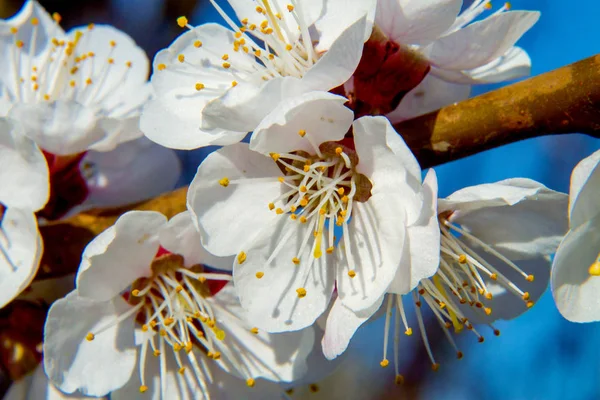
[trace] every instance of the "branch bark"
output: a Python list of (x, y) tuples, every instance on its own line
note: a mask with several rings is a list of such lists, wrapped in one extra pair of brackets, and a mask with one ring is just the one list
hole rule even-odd
[[(509, 143), (537, 136), (578, 132), (585, 133), (596, 137), (600, 136), (600, 54), (587, 59), (439, 110), (395, 125), (424, 168), (437, 165)], [(37, 280), (74, 273), (79, 265), (82, 250), (94, 237), (113, 224), (120, 215), (129, 210), (152, 210), (161, 212), (169, 218), (186, 209), (186, 187), (151, 200), (124, 207), (92, 210), (40, 228), (44, 242), (45, 250)]]
[(579, 132), (596, 137), (600, 136), (600, 54), (564, 67), (470, 99), (422, 116), (396, 124), (395, 128), (403, 137), (423, 168), (431, 167), (514, 142), (538, 136)]

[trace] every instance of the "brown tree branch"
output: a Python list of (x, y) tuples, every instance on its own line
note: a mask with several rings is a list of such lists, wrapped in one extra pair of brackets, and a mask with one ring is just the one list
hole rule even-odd
[(423, 168), (430, 167), (458, 159), (493, 148), (525, 139), (545, 135), (571, 133), (585, 133), (596, 137), (600, 136), (600, 54), (567, 66), (441, 109), (417, 118), (396, 124), (395, 128), (404, 138)]
[[(415, 119), (396, 124), (396, 128), (403, 136), (423, 168), (437, 165), (489, 149), (520, 140), (543, 135), (579, 132), (595, 136), (600, 136), (600, 54), (570, 65), (442, 109)], [(95, 236), (113, 224), (122, 213), (131, 209), (159, 211), (170, 217), (186, 209), (186, 189), (182, 188), (154, 199), (125, 207), (91, 210), (41, 228), (45, 250), (37, 280), (76, 272), (83, 249)]]

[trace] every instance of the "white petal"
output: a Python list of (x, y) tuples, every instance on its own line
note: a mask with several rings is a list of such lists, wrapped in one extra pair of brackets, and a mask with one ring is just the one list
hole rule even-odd
[(51, 103), (43, 103), (33, 104), (23, 103), (15, 104), (9, 112), (9, 116), (21, 122), (27, 136), (34, 140), (38, 146), (47, 151), (57, 155), (66, 155), (78, 153), (85, 151), (94, 143), (104, 138), (105, 132), (98, 126), (96, 114), (90, 109), (76, 102), (70, 101), (58, 100)]
[(84, 250), (76, 279), (77, 291), (80, 296), (101, 301), (107, 301), (118, 295), (134, 281), (141, 277), (147, 277), (151, 275), (150, 265), (155, 256), (159, 246), (158, 239), (158, 230), (166, 224), (166, 218), (158, 212), (146, 211), (131, 211), (122, 215), (114, 225), (96, 237)]
[[(352, 215), (348, 228), (348, 237), (342, 237), (336, 252), (339, 262), (336, 267), (336, 273), (338, 296), (345, 306), (354, 311), (360, 311), (370, 307), (381, 298), (392, 281), (399, 266), (404, 249), (402, 245), (405, 239), (406, 229), (406, 221), (396, 197), (391, 193), (381, 193), (372, 195), (365, 203), (354, 203)], [(350, 278), (348, 270), (354, 270), (356, 275)]]
[(440, 246), (440, 233), (437, 209), (437, 179), (434, 170), (430, 169), (424, 181), (423, 188), (423, 204), (420, 216), (415, 223), (407, 227), (405, 246), (408, 246), (409, 251), (405, 250), (400, 265), (393, 282), (388, 289), (388, 292), (399, 294), (406, 294), (415, 288), (420, 280), (432, 276), (437, 270), (439, 266)]
[[(105, 133), (104, 139), (90, 146), (90, 150), (105, 152), (113, 150), (120, 144), (134, 140), (144, 135), (139, 128), (139, 116), (128, 118), (103, 118), (98, 121), (100, 127)], [(146, 91), (143, 89), (139, 89), (135, 92), (141, 92)], [(145, 89), (150, 86), (144, 86)]]
[[(277, 215), (268, 209), (268, 204), (281, 194), (281, 184), (276, 179), (283, 174), (271, 159), (248, 149), (248, 145), (241, 143), (223, 148), (209, 155), (200, 166), (188, 190), (188, 208), (196, 218), (203, 243), (208, 251), (219, 256), (227, 256), (237, 254), (242, 245), (248, 241), (252, 241), (264, 226), (268, 225)], [(223, 188), (218, 182), (226, 176), (230, 181), (239, 180), (239, 183), (232, 183)], [(250, 180), (269, 177), (273, 180), (254, 182)]]
[(405, 44), (425, 44), (436, 39), (451, 27), (461, 9), (462, 0), (379, 0), (377, 4), (377, 10), (375, 22), (385, 35), (395, 42)]
[(5, 209), (4, 214), (0, 218), (1, 223), (0, 228), (0, 307), (3, 307), (22, 292), (32, 281), (38, 269), (43, 249), (43, 244), (37, 226), (37, 220), (33, 212), (12, 207)]
[[(140, 127), (144, 134), (152, 140), (164, 146), (180, 149), (190, 149), (212, 145), (226, 145), (239, 142), (249, 130), (241, 129), (229, 129), (224, 125), (215, 130), (201, 129), (204, 124), (202, 113), (207, 103), (219, 97), (232, 88), (232, 81), (236, 80), (230, 70), (222, 67), (222, 57), (224, 49), (231, 49), (234, 39), (233, 32), (217, 24), (204, 24), (179, 36), (169, 47), (156, 55), (154, 62), (154, 72), (151, 79), (156, 95), (143, 111), (140, 123)], [(233, 51), (227, 54), (233, 70), (238, 66), (243, 69), (250, 69), (255, 62), (253, 55)], [(205, 89), (197, 90), (196, 84), (206, 85)], [(179, 61), (179, 55), (185, 56), (185, 64)], [(200, 47), (194, 46), (197, 41), (202, 42)], [(247, 78), (245, 72), (241, 78)]]
[[(253, 327), (251, 319), (245, 320), (246, 314), (239, 302), (232, 283), (230, 283), (218, 292), (211, 300), (218, 326), (226, 332), (224, 343), (234, 356), (238, 364), (244, 365), (249, 375), (253, 377), (259, 377), (278, 382), (289, 382), (294, 381), (303, 376), (307, 370), (306, 359), (313, 348), (314, 340), (314, 331), (311, 327), (297, 332), (290, 332), (275, 334), (270, 334), (260, 330), (256, 335), (249, 330)], [(234, 370), (228, 362), (228, 358), (223, 356), (219, 366), (230, 372)]]
[(317, 52), (326, 51), (332, 47), (334, 42), (339, 38), (350, 25), (361, 18), (366, 15), (366, 23), (363, 29), (363, 36), (360, 41), (365, 42), (371, 34), (374, 19), (377, 0), (329, 0), (325, 2), (326, 7), (319, 19), (315, 22), (315, 26), (319, 34), (319, 39), (316, 48)]
[[(305, 235), (313, 236), (313, 229), (310, 223), (301, 224), (282, 215), (280, 220), (264, 228), (245, 251), (247, 258), (240, 264), (237, 258), (234, 267), (234, 282), (242, 305), (248, 312), (248, 320), (268, 332), (281, 332), (297, 330), (310, 326), (327, 308), (334, 286), (334, 271), (330, 254), (314, 259), (312, 246), (306, 245), (300, 254), (300, 247)], [(269, 259), (282, 239), (285, 243), (271, 262)], [(306, 294), (303, 298), (299, 298), (297, 290), (304, 287)], [(294, 257), (300, 258), (298, 266), (292, 261)], [(257, 272), (264, 274), (259, 280)]]
[(381, 307), (384, 297), (384, 295), (370, 307), (360, 312), (354, 312), (343, 305), (339, 298), (335, 300), (328, 317), (324, 335), (322, 339), (322, 347), (324, 356), (330, 360), (336, 358), (346, 350), (356, 330), (374, 314)]
[(510, 11), (501, 13), (471, 24), (466, 27), (441, 38), (432, 43), (427, 50), (428, 57), (432, 64), (443, 69), (457, 70), (477, 68), (486, 64), (505, 53), (509, 48), (513, 46), (520, 37), (536, 23), (540, 16), (540, 12), (518, 11)]
[(600, 161), (600, 151), (597, 151), (577, 164), (572, 173), (569, 195), (569, 211), (570, 225), (571, 229), (576, 227), (595, 217), (600, 212), (599, 203), (596, 198), (598, 189), (600, 186), (600, 168), (598, 168)]
[(84, 158), (82, 165), (89, 166), (91, 176), (86, 180), (89, 191), (89, 195), (85, 202), (89, 205), (106, 207), (133, 203), (157, 196), (174, 188), (179, 178), (181, 171), (181, 165), (179, 159), (174, 151), (157, 145), (145, 138), (141, 138), (136, 140), (119, 145), (115, 150), (107, 152), (89, 151)]
[(302, 85), (306, 85), (308, 89), (326, 91), (341, 85), (351, 77), (355, 70), (361, 58), (367, 22), (365, 16), (356, 21), (341, 33), (341, 35), (332, 43), (330, 48), (325, 52), (315, 65), (310, 68), (302, 78)]
[(481, 240), (508, 256), (530, 257), (541, 254), (553, 254), (567, 229), (566, 211), (567, 207), (567, 198), (564, 194), (550, 190), (538, 182), (522, 178), (515, 178), (494, 183), (474, 186), (457, 191), (445, 200), (439, 200), (439, 213), (448, 210), (455, 211), (449, 219), (454, 223), (461, 225)]
[(552, 269), (552, 291), (557, 307), (562, 315), (571, 322), (590, 322), (600, 320), (600, 298), (598, 294), (600, 290), (600, 277), (589, 275), (588, 268), (596, 261), (600, 247), (600, 217), (598, 216), (578, 226), (567, 234), (561, 243), (554, 258)]
[(231, 271), (233, 263), (233, 257), (217, 257), (208, 252), (201, 244), (200, 235), (195, 226), (192, 215), (189, 211), (185, 211), (174, 216), (169, 221), (159, 232), (159, 238), (161, 246), (172, 253), (183, 255), (186, 266), (192, 266), (198, 264), (202, 264), (213, 268)]
[(449, 82), (459, 83), (465, 85), (487, 83), (496, 83), (519, 78), (530, 74), (531, 66), (531, 60), (527, 53), (522, 49), (518, 47), (512, 47), (503, 55), (480, 67), (469, 70), (458, 71), (454, 70), (448, 70), (432, 67), (431, 74), (436, 76)]
[(49, 195), (49, 176), (48, 167), (44, 156), (36, 144), (24, 135), (20, 125), (7, 119), (0, 119), (0, 202), (8, 207), (15, 207), (26, 208), (36, 211), (44, 207)]
[(471, 86), (467, 84), (457, 84), (448, 82), (437, 77), (432, 73), (428, 73), (420, 84), (407, 93), (396, 109), (386, 116), (394, 123), (413, 118), (436, 110), (448, 105), (467, 99), (471, 91)]
[(136, 351), (133, 341), (133, 318), (128, 319), (97, 334), (93, 341), (86, 341), (86, 335), (110, 324), (129, 307), (122, 299), (117, 297), (113, 301), (101, 302), (78, 297), (75, 291), (55, 302), (50, 309), (45, 327), (44, 340), (44, 368), (51, 381), (61, 390), (71, 394), (76, 390), (91, 396), (103, 396), (125, 384), (132, 373), (136, 362)]
[[(285, 153), (294, 151), (303, 150), (311, 154), (315, 154), (315, 148), (325, 141), (337, 141), (343, 139), (351, 124), (354, 116), (353, 112), (344, 105), (346, 98), (326, 92), (310, 92), (301, 96), (285, 99), (261, 122), (255, 130), (250, 143), (250, 149), (264, 154), (277, 153)], [(299, 135), (300, 130), (304, 132), (304, 136)]]
[[(84, 33), (78, 41), (77, 50), (79, 54), (86, 54), (93, 51), (95, 61), (89, 66), (85, 64), (85, 78), (91, 78), (92, 82), (85, 94), (85, 104), (92, 104), (96, 105), (105, 112), (107, 117), (119, 117), (139, 115), (142, 105), (148, 100), (150, 93), (146, 87), (149, 68), (149, 60), (144, 50), (135, 44), (133, 39), (123, 32), (109, 25), (95, 25), (91, 30), (86, 27), (76, 27), (69, 31), (68, 36), (73, 41), (79, 32)], [(113, 64), (107, 64), (109, 58), (113, 60)], [(131, 62), (131, 66), (126, 66), (127, 62)], [(111, 42), (115, 42), (115, 46), (111, 46)]]

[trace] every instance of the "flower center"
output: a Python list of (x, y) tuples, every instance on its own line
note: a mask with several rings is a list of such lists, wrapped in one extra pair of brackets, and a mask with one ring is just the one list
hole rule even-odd
[[(231, 279), (230, 275), (206, 272), (203, 266), (198, 265), (188, 268), (184, 266), (182, 256), (170, 253), (161, 248), (151, 266), (152, 276), (140, 278), (133, 282), (129, 291), (123, 295), (132, 308), (117, 318), (113, 325), (133, 316), (143, 332), (143, 337), (139, 354), (139, 374), (141, 382), (140, 392), (147, 392), (145, 368), (147, 353), (150, 349), (152, 354), (160, 360), (162, 370), (167, 361), (165, 352), (170, 348), (181, 374), (185, 373), (187, 368), (191, 367), (203, 392), (207, 395), (204, 374), (192, 349), (198, 349), (209, 358), (216, 361), (224, 359), (236, 371), (245, 378), (248, 386), (254, 386), (254, 381), (248, 368), (242, 363), (238, 362), (233, 351), (224, 342), (227, 333), (218, 326), (210, 298), (214, 295)], [(94, 333), (90, 332), (85, 338), (90, 342), (108, 326)], [(185, 357), (180, 351), (184, 349)]]
[[(417, 321), (423, 342), (434, 371), (440, 367), (435, 360), (428, 340), (421, 308), (425, 304), (431, 309), (435, 318), (439, 323), (446, 337), (456, 352), (457, 358), (461, 359), (464, 355), (458, 348), (450, 332), (451, 327), (455, 333), (460, 333), (466, 328), (474, 334), (480, 343), (484, 341), (484, 337), (478, 333), (464, 311), (468, 310), (471, 315), (481, 318), (492, 315), (493, 311), (490, 305), (495, 288), (486, 283), (486, 279), (524, 301), (527, 308), (533, 307), (529, 292), (525, 292), (514, 282), (501, 272), (514, 270), (522, 277), (523, 285), (534, 281), (534, 276), (526, 273), (506, 257), (461, 227), (449, 221), (447, 213), (438, 216), (441, 235), (441, 253), (439, 269), (434, 276), (421, 280), (411, 295), (415, 307)], [(395, 299), (395, 330), (394, 351), (396, 374), (396, 383), (400, 384), (404, 382), (404, 378), (398, 371), (398, 345), (400, 333), (400, 318), (405, 328), (404, 335), (411, 336), (413, 331), (408, 324), (402, 301), (402, 296), (389, 294), (387, 299), (382, 368), (390, 364), (387, 358), (388, 333)], [(501, 263), (497, 268), (476, 252), (473, 245), (478, 246)], [(488, 322), (488, 325), (497, 337), (501, 332)]]
[[(132, 64), (129, 60), (125, 64), (127, 68), (116, 68), (123, 71), (116, 80), (109, 76), (115, 74), (115, 62), (114, 55), (117, 44), (114, 40), (109, 41), (110, 48), (106, 60), (98, 60), (93, 51), (81, 52), (77, 49), (89, 49), (89, 34), (81, 30), (76, 31), (73, 41), (65, 40), (59, 26), (61, 16), (54, 12), (55, 30), (47, 33), (56, 36), (49, 39), (48, 50), (36, 55), (36, 40), (44, 32), (38, 32), (39, 20), (34, 17), (29, 21), (32, 26), (31, 37), (21, 38), (17, 27), (10, 28), (14, 39), (10, 55), (13, 74), (13, 85), (0, 94), (0, 98), (7, 98), (11, 102), (32, 103), (51, 102), (57, 100), (73, 100), (85, 106), (95, 105), (99, 104), (112, 94), (126, 79)], [(94, 29), (94, 24), (88, 24), (88, 32)], [(111, 110), (102, 110), (103, 113), (109, 114)]]

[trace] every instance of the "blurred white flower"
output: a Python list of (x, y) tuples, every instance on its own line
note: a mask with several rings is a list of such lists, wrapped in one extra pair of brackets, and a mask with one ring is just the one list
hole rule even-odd
[(484, 11), (493, 9), (490, 0), (475, 0), (461, 12), (463, 0), (378, 0), (375, 24), (380, 32), (401, 49), (400, 53), (416, 53), (430, 64), (431, 69), (422, 82), (408, 93), (389, 117), (394, 122), (414, 117), (467, 98), (472, 84), (502, 82), (527, 75), (530, 71), (531, 60), (524, 50), (514, 46), (518, 39), (534, 25), (540, 16), (540, 12), (520, 11), (508, 11), (511, 5), (507, 3), (484, 19), (474, 22)]
[(154, 72), (151, 79), (156, 95), (144, 110), (140, 126), (147, 137), (169, 148), (190, 149), (211, 145), (226, 145), (238, 142), (251, 131), (283, 100), (312, 91), (328, 91), (342, 84), (350, 78), (359, 61), (364, 41), (370, 33), (376, 0), (345, 1), (335, 0), (306, 0), (301, 2), (282, 0), (229, 0), (240, 23), (234, 22), (214, 0), (210, 1), (229, 25), (229, 29), (213, 23), (192, 27), (184, 16), (178, 19), (179, 26), (190, 28), (172, 43), (170, 47), (158, 53), (154, 61)]
[(187, 212), (176, 216), (168, 222), (161, 213), (135, 211), (124, 214), (116, 223), (93, 240), (84, 252), (76, 280), (77, 289), (52, 305), (45, 328), (44, 355), (45, 372), (56, 386), (67, 393), (78, 391), (88, 395), (101, 396), (114, 391), (112, 398), (135, 398), (146, 392), (156, 398), (168, 398), (175, 393), (185, 393), (208, 398), (212, 386), (218, 383), (213, 378), (213, 364), (242, 379), (251, 388), (259, 377), (274, 381), (292, 381), (306, 372), (305, 358), (313, 348), (314, 332), (310, 329), (300, 332), (274, 336), (247, 324), (227, 272), (213, 272), (205, 266), (226, 270), (231, 268), (232, 260), (210, 256), (199, 244), (200, 239)]
[[(431, 276), (421, 280), (405, 300), (415, 305), (416, 316), (421, 336), (434, 370), (439, 367), (430, 348), (421, 311), (422, 306), (429, 306), (459, 358), (463, 355), (457, 347), (450, 331), (452, 327), (457, 334), (466, 328), (474, 333), (481, 343), (484, 339), (472, 325), (483, 324), (490, 326), (496, 336), (500, 333), (492, 324), (495, 320), (515, 318), (533, 306), (546, 289), (550, 273), (550, 255), (554, 252), (566, 229), (566, 195), (551, 190), (532, 180), (518, 178), (469, 187), (458, 191), (446, 198), (438, 200), (438, 216), (440, 236), (439, 269)], [(404, 380), (398, 369), (399, 339), (402, 327), (405, 335), (412, 336), (413, 330), (408, 321), (400, 293), (394, 287), (397, 281), (390, 286), (389, 294), (367, 313), (353, 313), (341, 304), (336, 303), (329, 314), (322, 344), (326, 357), (333, 358), (344, 351), (355, 331), (379, 310), (386, 317), (381, 367), (389, 366), (387, 353), (392, 317), (394, 321), (393, 347), (397, 384)]]
[[(384, 117), (364, 117), (352, 123), (352, 113), (336, 100), (325, 103), (320, 99), (286, 111), (284, 104), (272, 113), (289, 121), (262, 125), (254, 133), (250, 147), (260, 152), (254, 152), (245, 144), (231, 145), (212, 154), (201, 164), (188, 192), (188, 208), (196, 215), (203, 243), (211, 253), (222, 256), (237, 254), (234, 266), (234, 280), (242, 305), (256, 325), (272, 332), (295, 330), (311, 325), (326, 309), (335, 286), (342, 302), (352, 310), (359, 311), (369, 307), (383, 295), (399, 268), (401, 257), (412, 239), (406, 238), (408, 226), (420, 217), (423, 204), (420, 167), (404, 142)], [(430, 276), (434, 271), (426, 272), (415, 262), (403, 278)], [(333, 118), (306, 118), (326, 108)], [(342, 138), (352, 126), (355, 140)], [(437, 236), (437, 228), (430, 231)]]
[(552, 268), (552, 289), (555, 301), (558, 309), (564, 317), (573, 322), (588, 322), (600, 320), (600, 244), (600, 203), (597, 198), (600, 181), (600, 150), (580, 162), (574, 169), (572, 173), (569, 197), (569, 230), (559, 247), (555, 256)]

